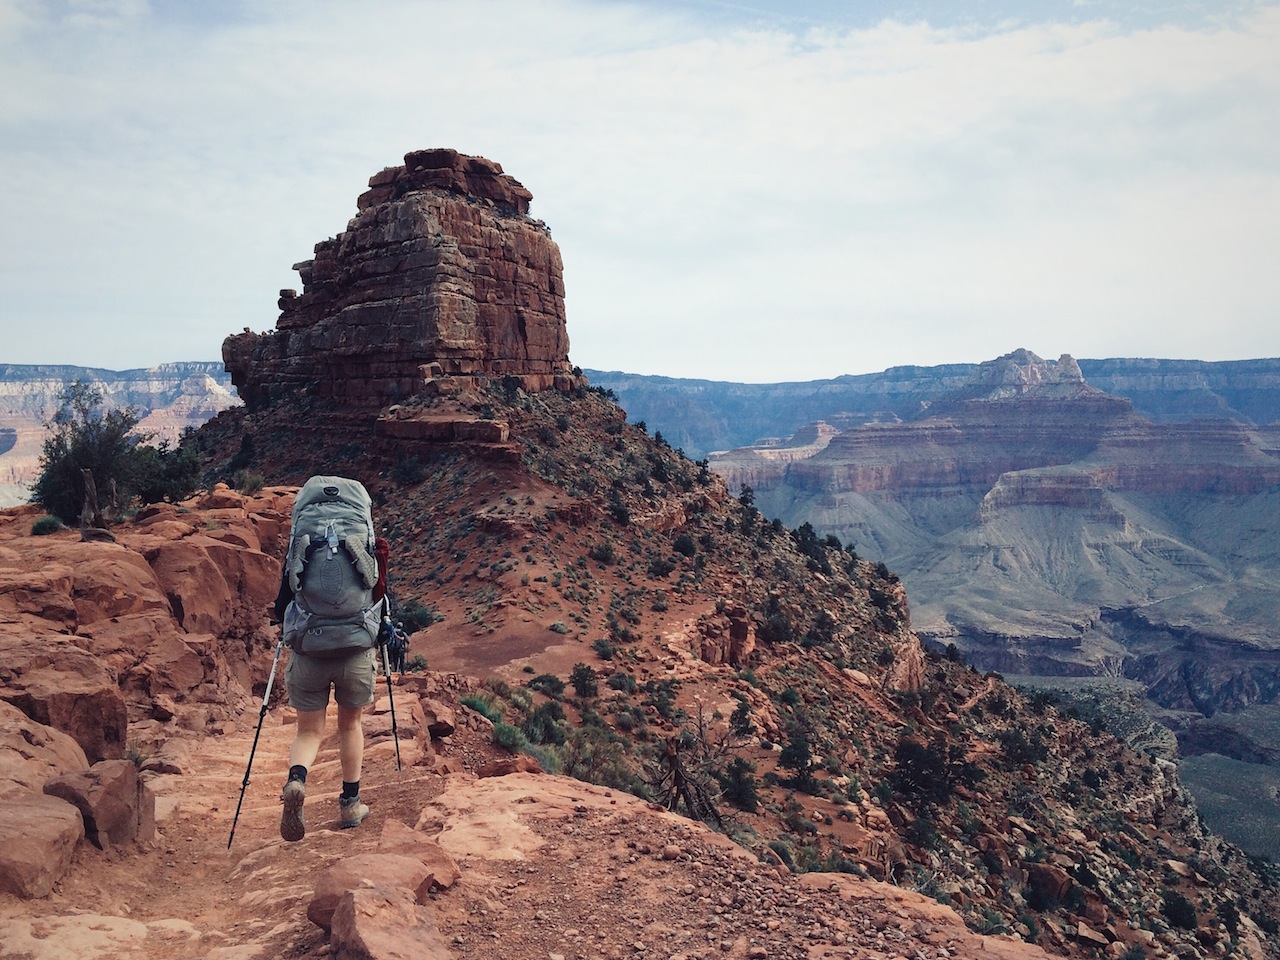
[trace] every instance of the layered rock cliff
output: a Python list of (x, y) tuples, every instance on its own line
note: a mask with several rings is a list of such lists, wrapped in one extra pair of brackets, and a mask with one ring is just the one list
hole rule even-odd
[[(592, 384), (613, 391), (632, 420), (643, 421), (695, 458), (761, 442), (768, 437), (788, 437), (803, 425), (821, 420), (845, 430), (864, 423), (919, 419), (935, 414), (931, 405), (968, 386), (981, 365), (965, 363), (933, 366), (899, 366), (875, 373), (842, 376), (827, 380), (781, 383), (739, 383), (639, 375), (613, 371), (585, 370)], [(1132, 402), (1135, 412), (1155, 422), (1183, 422), (1197, 418), (1233, 419), (1255, 426), (1280, 421), (1280, 358), (1218, 362), (1131, 358), (1078, 361), (1079, 368), (1089, 385)]]
[(909, 586), (917, 630), (942, 644), (954, 643), (980, 666), (1009, 672), (1132, 676), (1145, 682), (1161, 705), (1207, 712), (1270, 699), (1280, 678), (1280, 637), (1268, 612), (1277, 598), (1280, 554), (1271, 542), (1280, 472), (1273, 430), (1224, 419), (1158, 424), (1134, 412), (1129, 401), (1090, 387), (1070, 357), (1050, 363), (1021, 351), (980, 366), (967, 384), (930, 404), (930, 416), (910, 422), (872, 424), (838, 432), (816, 452), (807, 442), (744, 448), (711, 458), (731, 486), (748, 483), (763, 511), (793, 525), (807, 522), (890, 564)]
[(406, 153), (404, 164), (373, 175), (345, 232), (316, 245), (313, 259), (296, 264), (303, 291), (282, 290), (276, 330), (261, 335), (247, 331), (227, 338), (223, 346), (224, 362), (244, 402), (253, 405), (300, 393), (339, 398), (348, 407), (379, 408), (389, 400), (418, 394), (427, 380), (462, 377), (514, 377), (526, 389), (568, 388), (574, 381), (569, 363), (561, 256), (544, 223), (527, 215), (532, 194), (496, 163), (443, 148)]

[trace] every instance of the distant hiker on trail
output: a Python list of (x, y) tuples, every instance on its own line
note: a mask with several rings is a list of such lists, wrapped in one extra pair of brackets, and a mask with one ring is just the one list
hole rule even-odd
[(293, 509), (291, 539), (273, 612), (283, 625), (284, 639), (291, 652), (285, 675), (289, 702), (297, 711), (296, 733), (290, 752), (288, 778), (282, 792), (281, 838), (298, 842), (306, 835), (303, 814), (307, 774), (323, 741), (330, 690), (336, 703), (342, 788), (339, 804), (340, 827), (356, 827), (370, 814), (359, 794), (364, 744), (361, 711), (373, 703), (376, 674), (376, 647), (384, 589), (386, 544), (373, 535), (370, 495), (359, 481), (337, 477), (312, 476), (298, 492)]
[(405, 668), (405, 660), (409, 644), (409, 638), (403, 627), (403, 621), (396, 621), (394, 627), (391, 639), (388, 645), (388, 651), (390, 655), (390, 670), (402, 676)]

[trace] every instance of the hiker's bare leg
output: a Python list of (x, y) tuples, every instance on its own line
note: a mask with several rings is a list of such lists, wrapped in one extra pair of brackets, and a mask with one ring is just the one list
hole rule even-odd
[(364, 739), (363, 741), (362, 718), (363, 708), (350, 708), (337, 705), (340, 762), (343, 781), (355, 783), (361, 779)]
[[(309, 769), (314, 763), (324, 735), (326, 709), (308, 711), (297, 710), (296, 730), (295, 737), (290, 750), (290, 766), (302, 766)], [(342, 708), (338, 708), (340, 718)]]

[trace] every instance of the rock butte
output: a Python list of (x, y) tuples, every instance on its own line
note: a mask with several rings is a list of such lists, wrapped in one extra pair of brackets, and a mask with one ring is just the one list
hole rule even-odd
[(302, 392), (340, 399), (345, 406), (381, 408), (391, 399), (466, 389), (458, 378), (515, 377), (525, 390), (568, 389), (579, 381), (569, 365), (561, 255), (545, 224), (527, 215), (532, 193), (493, 162), (445, 148), (406, 153), (404, 164), (373, 175), (345, 232), (315, 245), (315, 258), (295, 265), (304, 285), (302, 291), (282, 290), (276, 330), (262, 334), (245, 331), (223, 342), (224, 362), (242, 398), (251, 406)]

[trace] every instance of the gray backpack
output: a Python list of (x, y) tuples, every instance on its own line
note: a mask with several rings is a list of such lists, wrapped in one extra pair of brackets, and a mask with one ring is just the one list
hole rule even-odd
[(370, 495), (360, 481), (335, 476), (313, 476), (300, 488), (293, 507), (291, 540), (285, 562), (285, 574), (294, 597), (284, 614), (284, 639), (293, 650), (311, 656), (325, 658), (345, 657), (358, 650), (375, 647), (378, 634), (381, 608), (373, 603), (372, 592), (378, 578)]

